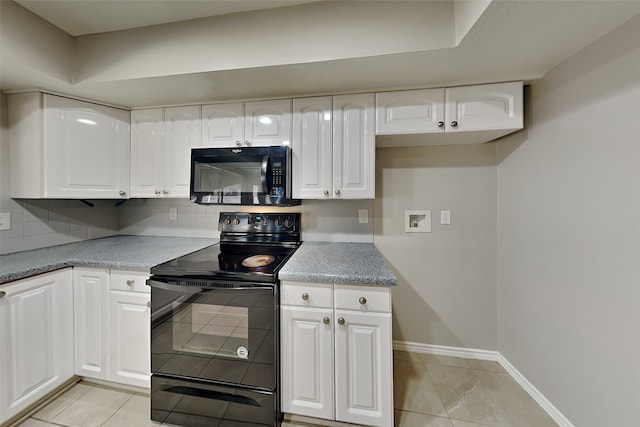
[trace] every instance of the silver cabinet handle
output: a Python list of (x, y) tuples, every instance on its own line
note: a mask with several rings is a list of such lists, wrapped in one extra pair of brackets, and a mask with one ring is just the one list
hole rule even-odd
[(5, 291), (0, 291), (0, 299), (4, 298), (7, 295)]
[(161, 191), (159, 190), (155, 190), (155, 195), (160, 195), (161, 193)]
[(126, 197), (126, 192), (121, 190), (119, 193), (119, 195), (124, 197), (125, 195)]
[(251, 142), (247, 140), (245, 140), (245, 145), (250, 146), (251, 144)]
[(133, 286), (135, 282), (134, 280), (126, 280), (126, 285), (129, 286)]
[(236, 140), (236, 144), (237, 146), (241, 146), (243, 144), (238, 140)]
[(169, 191), (167, 190), (163, 190), (162, 193), (164, 195), (168, 195), (169, 193)]
[(367, 302), (367, 300), (364, 296), (359, 298), (359, 302), (361, 305), (365, 305)]
[(438, 127), (441, 128), (444, 126), (444, 121), (438, 121), (437, 124)]
[(328, 190), (324, 190), (324, 195), (327, 196), (329, 195), (329, 191)]
[(451, 124), (452, 127), (456, 127), (458, 126), (458, 122), (456, 121), (452, 121)]
[(341, 318), (338, 318), (338, 324), (341, 325), (345, 325), (345, 319), (343, 317), (339, 317)]
[(341, 193), (339, 189), (337, 189), (336, 191), (335, 189), (335, 194), (337, 195), (341, 195), (339, 194)]
[(326, 325), (328, 325), (330, 322), (330, 318), (328, 317), (324, 317), (323, 319), (323, 323)]
[(301, 300), (308, 301), (309, 299), (309, 294), (307, 293), (303, 293), (301, 297), (303, 299)]

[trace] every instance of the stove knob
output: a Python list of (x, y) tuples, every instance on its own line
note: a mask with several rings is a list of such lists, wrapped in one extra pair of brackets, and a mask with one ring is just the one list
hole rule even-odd
[(275, 221), (275, 226), (278, 227), (282, 227), (283, 223), (283, 221), (279, 216)]
[(240, 224), (240, 220), (237, 218), (233, 220), (233, 224), (235, 225), (239, 225)]
[(290, 228), (292, 227), (294, 223), (292, 219), (289, 217), (287, 217), (284, 222), (285, 227)]
[(226, 218), (224, 221), (225, 226), (226, 225), (230, 225), (231, 223), (231, 222), (230, 218)]

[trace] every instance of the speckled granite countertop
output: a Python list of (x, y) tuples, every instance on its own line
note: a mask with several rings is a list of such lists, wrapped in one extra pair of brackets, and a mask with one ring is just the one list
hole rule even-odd
[(304, 242), (279, 272), (279, 278), (282, 280), (355, 285), (396, 286), (397, 279), (387, 265), (383, 256), (373, 244), (365, 243), (340, 243), (318, 242)]
[(134, 271), (148, 271), (154, 265), (217, 243), (218, 239), (168, 237), (133, 236), (115, 236), (14, 253), (0, 256), (0, 284), (70, 266), (80, 267), (116, 269)]

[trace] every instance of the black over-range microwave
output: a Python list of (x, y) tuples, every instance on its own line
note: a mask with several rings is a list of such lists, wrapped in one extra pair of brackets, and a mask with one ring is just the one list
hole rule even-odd
[(207, 148), (194, 148), (191, 152), (191, 172), (190, 193), (191, 201), (199, 204), (212, 205), (275, 206), (285, 206), (300, 205), (300, 200), (292, 199), (291, 172), (291, 148), (287, 146), (268, 146), (266, 147)]

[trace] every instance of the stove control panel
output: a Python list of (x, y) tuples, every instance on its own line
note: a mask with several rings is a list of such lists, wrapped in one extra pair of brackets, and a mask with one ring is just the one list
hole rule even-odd
[(300, 223), (301, 217), (301, 213), (257, 213), (235, 212), (221, 212), (218, 226), (218, 230), (224, 233), (300, 233), (301, 229)]

